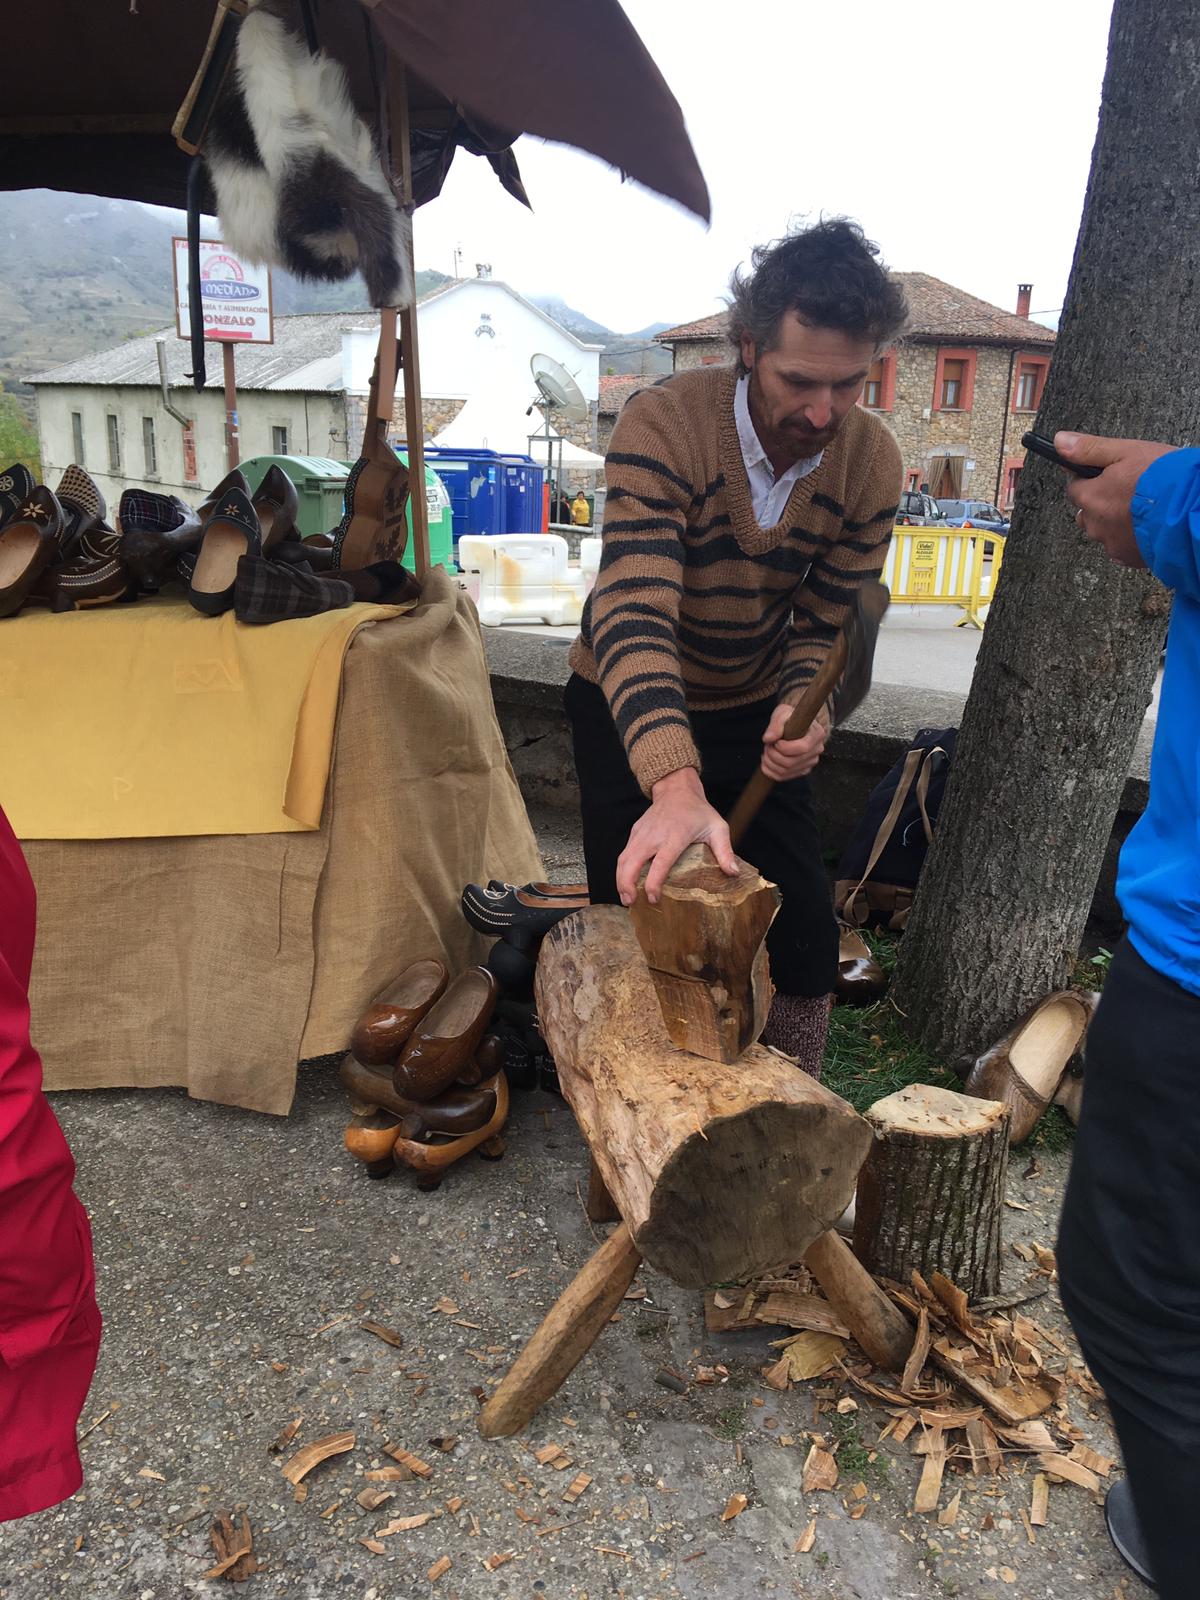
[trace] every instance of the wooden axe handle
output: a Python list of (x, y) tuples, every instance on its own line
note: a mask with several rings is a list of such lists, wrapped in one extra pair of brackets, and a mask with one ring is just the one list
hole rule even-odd
[[(806, 689), (785, 725), (782, 737), (791, 740), (803, 737), (840, 679), (846, 664), (848, 645), (845, 631), (840, 631), (824, 663)], [(759, 767), (749, 781), (734, 806), (728, 820), (732, 847), (736, 849), (750, 824), (775, 785)]]

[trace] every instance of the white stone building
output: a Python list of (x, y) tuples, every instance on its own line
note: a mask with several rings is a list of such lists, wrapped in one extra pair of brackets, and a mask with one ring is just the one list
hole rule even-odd
[[(154, 334), (34, 375), (42, 465), (51, 486), (73, 460), (86, 467), (111, 503), (125, 487), (145, 486), (195, 501), (227, 471), (221, 350), (208, 345), (208, 386), (198, 393), (189, 384), (190, 350), (172, 328), (165, 331), (170, 405), (189, 420), (185, 428), (163, 407)], [(241, 457), (288, 454), (355, 460), (359, 451), (379, 322), (372, 312), (276, 317), (273, 345), (238, 345), (236, 359)], [(589, 422), (559, 429), (583, 445), (594, 444), (600, 347), (586, 344), (499, 280), (476, 278), (446, 283), (420, 302), (418, 313), (425, 439), (449, 423), (472, 395), (505, 393), (528, 405), (536, 394), (528, 363), (535, 352), (549, 354), (571, 372), (589, 403)], [(402, 409), (398, 404), (393, 440), (403, 440)], [(541, 426), (536, 411), (529, 419), (531, 433)]]

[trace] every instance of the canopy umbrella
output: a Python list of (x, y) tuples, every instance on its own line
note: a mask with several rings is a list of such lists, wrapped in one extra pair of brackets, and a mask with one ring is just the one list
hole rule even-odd
[(564, 437), (552, 426), (531, 427), (535, 417), (527, 414), (527, 401), (496, 391), (472, 396), (450, 423), (435, 436), (434, 443), (440, 448), (493, 450), (500, 454), (532, 455), (538, 462), (545, 458), (547, 442), (552, 447), (554, 461), (564, 469), (595, 472), (603, 469), (605, 458)]

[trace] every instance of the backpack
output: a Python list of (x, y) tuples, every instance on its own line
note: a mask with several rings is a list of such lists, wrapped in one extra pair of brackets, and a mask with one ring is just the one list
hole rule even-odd
[(843, 852), (834, 888), (834, 905), (839, 919), (853, 926), (883, 922), (891, 931), (902, 931), (907, 921), (920, 871), (933, 833), (956, 740), (957, 728), (919, 730), (904, 758), (893, 766), (871, 793), (863, 817)]

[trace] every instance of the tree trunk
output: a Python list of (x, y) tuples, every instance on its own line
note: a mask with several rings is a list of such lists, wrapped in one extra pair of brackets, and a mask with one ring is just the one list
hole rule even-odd
[(999, 1289), (1002, 1208), (1007, 1167), (1009, 1113), (1000, 1102), (974, 1099), (943, 1089), (915, 1085), (880, 1100), (865, 1116), (878, 1135), (860, 1175), (855, 1216), (854, 1252), (869, 1272), (907, 1285), (915, 1269), (927, 1280), (942, 1272), (973, 1301)]
[(682, 1286), (699, 1287), (778, 1269), (800, 1260), (814, 1239), (832, 1225), (847, 1206), (871, 1138), (867, 1124), (843, 1101), (772, 1051), (753, 1044), (736, 1064), (725, 1065), (676, 1049), (668, 1038), (657, 995), (626, 910), (596, 905), (552, 927), (541, 946), (536, 981), (538, 1016), (562, 1086), (608, 1190), (645, 1259)]
[[(1003, 571), (985, 631), (938, 825), (903, 943), (892, 995), (922, 1043), (949, 1058), (976, 1053), (1071, 972), (1157, 666), (1168, 608), (1167, 594), (1143, 573), (1121, 571), (1077, 531), (1060, 469), (1031, 456), (1022, 472)], [(1192, 0), (1115, 0), (1097, 141), (1069, 287), (1038, 426), (1193, 443), (1200, 437), (1200, 393), (1194, 371), (1200, 339), (1200, 187), (1195, 180), (1195, 106), (1200, 95), (1200, 43)]]

